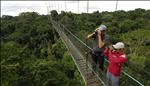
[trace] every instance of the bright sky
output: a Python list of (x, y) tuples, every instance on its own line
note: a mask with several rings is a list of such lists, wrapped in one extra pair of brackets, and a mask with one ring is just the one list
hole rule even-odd
[[(24, 12), (38, 12), (40, 14), (47, 14), (47, 10), (46, 6), (50, 7), (49, 8), (49, 10), (55, 10), (59, 11), (59, 12), (63, 10), (64, 11), (72, 11), (74, 13), (78, 13), (87, 12), (87, 1), (78, 1), (80, 2), (76, 1), (1, 1), (1, 15), (8, 15), (17, 16), (19, 13)], [(116, 1), (89, 1), (89, 13), (90, 13), (94, 11), (101, 11), (99, 12), (106, 11), (115, 11), (116, 5)], [(118, 1), (118, 6), (117, 10), (123, 10), (127, 11), (129, 10), (133, 10), (137, 8), (149, 9), (150, 11), (150, 1)], [(79, 10), (78, 8), (79, 6)]]

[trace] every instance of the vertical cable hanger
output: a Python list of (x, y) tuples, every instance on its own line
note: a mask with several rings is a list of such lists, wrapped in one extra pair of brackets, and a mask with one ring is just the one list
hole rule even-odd
[(78, 15), (79, 13), (79, 0), (78, 1)]
[(118, 5), (118, 0), (116, 2), (116, 6), (115, 11), (117, 11)]
[(65, 13), (67, 10), (67, 5), (66, 0), (65, 1)]
[(59, 1), (56, 1), (57, 5), (57, 8), (59, 14)]
[(89, 0), (87, 0), (87, 14), (89, 11)]

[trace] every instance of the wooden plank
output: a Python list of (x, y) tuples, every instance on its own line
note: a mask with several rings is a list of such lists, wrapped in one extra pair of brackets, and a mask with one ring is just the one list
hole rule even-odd
[(56, 27), (55, 25), (55, 28), (58, 33), (63, 41), (69, 52), (70, 52), (73, 59), (82, 77), (87, 84), (87, 86), (99, 86), (100, 83), (101, 85), (101, 83), (98, 78), (97, 78), (95, 74), (94, 75), (90, 69), (86, 69), (86, 61), (84, 59), (84, 55), (81, 55), (83, 54), (79, 52), (78, 48), (74, 45), (73, 44), (69, 39), (65, 33), (58, 29), (60, 27)]

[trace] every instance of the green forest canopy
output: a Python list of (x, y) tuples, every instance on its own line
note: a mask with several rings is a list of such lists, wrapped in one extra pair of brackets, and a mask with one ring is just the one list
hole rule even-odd
[[(58, 34), (52, 26), (48, 19), (48, 15), (40, 15), (34, 12), (26, 12), (14, 17), (7, 15), (3, 15), (1, 18), (1, 76), (1, 85), (4, 86), (54, 86), (84, 86), (84, 83), (76, 67), (61, 40), (60, 39)], [(150, 58), (148, 58), (150, 55), (150, 14), (150, 10), (136, 9), (131, 11), (127, 11), (104, 12), (100, 13), (97, 11), (93, 13), (89, 14), (84, 13), (80, 14), (76, 14), (69, 12), (67, 13), (62, 11), (59, 15), (55, 10), (51, 12), (51, 17), (52, 15), (53, 20), (57, 21), (65, 25), (66, 27), (83, 40), (86, 36), (88, 34), (94, 31), (96, 27), (98, 27), (101, 23), (105, 24), (108, 28), (107, 32), (111, 37), (111, 43), (115, 43), (119, 41), (123, 41), (126, 46), (126, 52), (128, 56), (129, 60), (132, 64), (128, 66), (135, 72), (130, 71), (131, 74), (133, 74), (147, 86), (150, 84), (150, 80), (149, 76), (150, 70)], [(146, 70), (146, 75), (145, 73)]]

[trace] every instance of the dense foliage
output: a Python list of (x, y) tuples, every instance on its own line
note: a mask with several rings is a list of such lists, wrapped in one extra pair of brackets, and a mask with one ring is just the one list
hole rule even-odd
[(48, 16), (46, 15), (40, 15), (34, 12), (28, 12), (26, 13), (22, 13), (18, 16), (14, 17), (6, 15), (1, 17), (1, 70), (1, 86), (84, 86), (84, 83), (74, 63), (62, 42), (52, 26), (50, 22), (48, 22)]
[[(50, 22), (48, 22), (48, 15), (40, 15), (34, 12), (26, 12), (14, 17), (6, 15), (1, 17), (1, 59), (0, 57), (1, 63), (1, 85), (4, 86), (84, 86), (84, 83), (76, 67), (59, 37), (58, 33), (55, 31)], [(67, 13), (62, 11), (59, 15), (55, 10), (51, 12), (51, 15), (54, 20), (65, 25), (69, 30), (80, 38), (84, 41), (86, 36), (90, 33), (94, 31), (101, 23), (105, 24), (108, 28), (107, 33), (110, 35), (112, 44), (122, 40), (126, 46), (125, 52), (127, 53), (129, 61), (126, 65), (126, 70), (133, 76), (147, 86), (150, 84), (150, 35), (150, 10), (136, 9), (132, 11), (127, 11), (104, 12), (100, 13), (97, 11), (93, 13), (89, 14), (85, 13), (80, 14), (76, 14), (69, 12)], [(124, 80), (123, 83), (128, 83), (127, 81), (129, 78), (123, 76)], [(127, 86), (127, 84), (125, 85), (122, 86)]]
[[(89, 14), (85, 13), (79, 14), (67, 13), (63, 12), (60, 14), (56, 14), (56, 12), (54, 11), (52, 11), (53, 19), (63, 24), (73, 33), (77, 36), (84, 41), (86, 36), (94, 31), (100, 24), (104, 24), (108, 27), (107, 34), (109, 34), (111, 39), (110, 40), (111, 44), (113, 44), (119, 41), (123, 41), (124, 42), (126, 46), (125, 51), (128, 56), (129, 61), (128, 62), (125, 66), (125, 68), (124, 68), (129, 74), (133, 76), (141, 82), (146, 85), (149, 85), (150, 83), (150, 58), (149, 59), (150, 53), (150, 10), (146, 10), (142, 9), (139, 8), (132, 11), (127, 11), (127, 12), (122, 10), (113, 12), (104, 12), (100, 13), (97, 11), (93, 13)], [(127, 83), (129, 82), (124, 80), (122, 83)], [(130, 78), (126, 78), (126, 80), (128, 79)], [(126, 86), (128, 84), (124, 85)]]

